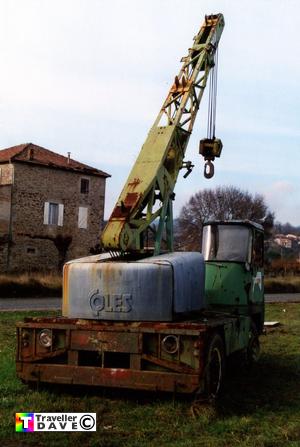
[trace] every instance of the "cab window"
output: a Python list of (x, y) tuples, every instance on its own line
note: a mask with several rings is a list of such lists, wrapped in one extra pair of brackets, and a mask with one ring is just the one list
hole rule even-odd
[(240, 225), (213, 224), (211, 225), (204, 226), (203, 233), (203, 237), (202, 252), (206, 261), (221, 261), (242, 262), (246, 262), (248, 259), (249, 246), (251, 239), (251, 231), (248, 227)]
[(263, 233), (261, 232), (256, 231), (254, 235), (253, 245), (252, 256), (252, 264), (257, 267), (263, 267), (263, 261), (264, 263), (263, 254)]

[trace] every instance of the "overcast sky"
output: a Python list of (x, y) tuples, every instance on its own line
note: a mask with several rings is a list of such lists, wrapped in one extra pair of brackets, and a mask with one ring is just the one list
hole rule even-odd
[(219, 47), (219, 71), (217, 125), (217, 136), (224, 140), (222, 158), (215, 163), (215, 177), (211, 180), (203, 179), (203, 163), (198, 154), (198, 141), (206, 136), (207, 90), (198, 115), (186, 157), (197, 165), (186, 180), (180, 179), (176, 186), (175, 216), (191, 194), (201, 189), (223, 185), (232, 185), (263, 195), (279, 221), (300, 224), (300, 131), (299, 127), (300, 103), (300, 71), (298, 19), (300, 15), (300, 2), (295, 0), (209, 0), (123, 0), (0, 0), (0, 147), (4, 148), (26, 142), (32, 142), (65, 155), (71, 150), (71, 157), (113, 174), (107, 182), (106, 213), (108, 217), (147, 134), (180, 67), (180, 58), (185, 55), (206, 14), (223, 12), (226, 24)]

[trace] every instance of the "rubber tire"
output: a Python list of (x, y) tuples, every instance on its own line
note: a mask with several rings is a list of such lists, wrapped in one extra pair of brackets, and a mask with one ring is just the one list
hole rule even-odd
[(204, 391), (204, 395), (209, 399), (215, 399), (219, 395), (222, 385), (224, 379), (225, 371), (225, 357), (224, 346), (223, 341), (220, 335), (216, 333), (211, 338), (209, 342), (207, 353), (207, 358), (205, 372)]
[(247, 364), (250, 365), (256, 364), (259, 360), (261, 352), (260, 347), (259, 335), (258, 334), (257, 328), (254, 322), (252, 321), (251, 323), (249, 335), (249, 342), (247, 350)]

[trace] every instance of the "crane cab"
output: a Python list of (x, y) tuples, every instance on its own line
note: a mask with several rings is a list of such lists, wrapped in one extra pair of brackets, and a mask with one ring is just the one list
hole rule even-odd
[(221, 221), (207, 222), (204, 226), (203, 231), (202, 250), (205, 261), (205, 298), (209, 309), (243, 315), (251, 315), (258, 329), (262, 330), (264, 318), (264, 287), (263, 283), (264, 273), (263, 268), (264, 236), (263, 226), (247, 220), (232, 220), (230, 221)]

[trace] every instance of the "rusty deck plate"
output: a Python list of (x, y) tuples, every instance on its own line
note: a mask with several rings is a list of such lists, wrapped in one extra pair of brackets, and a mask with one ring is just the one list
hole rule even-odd
[(138, 371), (123, 369), (105, 368), (105, 369), (90, 367), (80, 367), (69, 365), (48, 365), (24, 363), (23, 364), (17, 363), (17, 371), (20, 378), (26, 381), (37, 381), (49, 383), (95, 386), (115, 388), (122, 388), (142, 390), (161, 391), (185, 393), (192, 393), (200, 387), (199, 374), (166, 373), (154, 371)]

